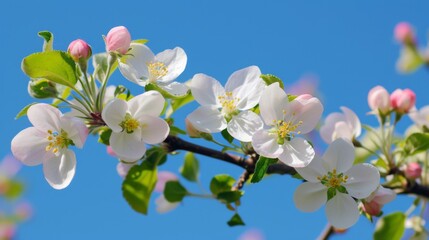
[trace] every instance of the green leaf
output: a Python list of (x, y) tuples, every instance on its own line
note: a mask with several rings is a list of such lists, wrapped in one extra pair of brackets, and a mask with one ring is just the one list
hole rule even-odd
[(402, 237), (404, 233), (405, 229), (405, 224), (406, 216), (404, 213), (400, 212), (396, 212), (391, 214), (390, 214), (383, 217), (378, 220), (374, 234), (374, 240), (383, 240), (387, 239), (392, 240), (400, 240)]
[(288, 101), (291, 102), (297, 98), (297, 95), (288, 94), (287, 97), (288, 95)]
[(389, 166), (387, 165), (386, 161), (380, 158), (379, 158), (371, 163), (373, 164), (373, 165), (378, 168), (379, 172), (382, 174), (387, 174), (389, 170)]
[(407, 137), (405, 141), (404, 152), (409, 155), (413, 155), (427, 150), (429, 149), (429, 134), (427, 133), (421, 133), (417, 132), (419, 133), (414, 133)]
[(168, 181), (165, 186), (164, 191), (164, 195), (166, 200), (170, 202), (181, 202), (183, 199), (188, 193), (188, 192), (185, 187), (184, 187), (177, 181)]
[(171, 100), (171, 104), (167, 110), (166, 113), (166, 117), (168, 118), (176, 111), (180, 108), (193, 101), (194, 101), (194, 97), (190, 93), (185, 96), (185, 97), (177, 99), (173, 99)]
[(179, 170), (182, 176), (186, 179), (193, 182), (197, 182), (199, 177), (199, 162), (192, 152), (187, 152), (185, 155), (183, 164), (180, 168)]
[(166, 162), (167, 158), (167, 152), (164, 148), (160, 147), (153, 147), (148, 150), (147, 150), (145, 155), (143, 158), (144, 161), (147, 161), (154, 165), (158, 165), (159, 166)]
[(27, 105), (19, 111), (17, 115), (15, 116), (15, 120), (20, 118), (21, 117), (26, 116), (27, 114), (28, 109), (33, 105), (38, 103), (36, 102), (32, 102), (34, 103), (31, 103)]
[(232, 203), (237, 201), (242, 197), (243, 193), (243, 191), (225, 191), (227, 192), (222, 192), (218, 194), (217, 195), (217, 199), (218, 199), (227, 203)]
[(265, 82), (267, 86), (268, 86), (274, 83), (278, 82), (280, 87), (283, 89), (284, 89), (284, 85), (282, 80), (274, 75), (270, 74), (262, 74), (261, 77)]
[(234, 139), (229, 133), (227, 130), (228, 129), (224, 129), (221, 133), (223, 137), (227, 142), (232, 143)]
[(252, 184), (253, 183), (256, 183), (262, 180), (267, 170), (269, 165), (277, 162), (277, 159), (265, 158), (267, 157), (260, 156), (256, 164), (254, 173), (251, 179)]
[[(108, 53), (101, 53), (93, 55), (92, 59), (93, 69), (94, 67), (94, 72), (93, 74), (94, 78), (101, 82), (103, 82), (106, 77), (107, 70), (108, 66)], [(116, 69), (118, 65), (118, 61), (115, 61), (111, 68), (109, 74), (108, 73), (109, 77)]]
[(52, 33), (48, 31), (42, 31), (38, 33), (39, 36), (44, 39), (43, 50), (43, 52), (48, 51), (52, 51), (53, 49), (53, 43), (54, 37)]
[(156, 166), (147, 161), (143, 161), (142, 164), (133, 166), (128, 173), (122, 185), (123, 196), (131, 207), (136, 211), (143, 214), (147, 215), (150, 198), (155, 186), (157, 179), (157, 171)]
[(34, 53), (28, 56), (23, 59), (21, 67), (24, 72), (31, 78), (44, 78), (50, 81), (66, 86), (73, 88), (77, 81), (76, 74), (75, 76), (76, 65), (72, 58), (70, 57), (68, 53), (60, 51), (51, 51), (47, 52)]
[(170, 133), (168, 134), (175, 136), (180, 135), (178, 134), (186, 135), (186, 131), (183, 130), (175, 126), (171, 125), (170, 128)]
[(111, 129), (106, 127), (107, 128), (102, 129), (99, 133), (99, 137), (98, 142), (106, 145), (110, 145), (110, 137), (112, 133), (112, 130)]
[(337, 193), (337, 189), (332, 187), (330, 188), (328, 188), (327, 195), (327, 197), (328, 201), (333, 198), (336, 194)]
[(137, 40), (133, 40), (132, 43), (145, 44), (150, 40), (147, 39), (135, 39)]
[(235, 213), (232, 217), (227, 223), (230, 227), (235, 226), (241, 225), (245, 225), (245, 224), (238, 213)]
[(145, 86), (145, 91), (148, 91), (153, 90), (157, 91), (163, 95), (165, 99), (179, 99), (187, 97), (190, 93), (189, 89), (188, 92), (186, 94), (182, 95), (178, 95), (172, 94), (158, 86), (158, 85), (151, 83), (150, 83)]
[(234, 178), (226, 174), (220, 174), (213, 177), (210, 184), (210, 188), (211, 192), (215, 195), (217, 195), (222, 192), (232, 191), (231, 190), (235, 182)]

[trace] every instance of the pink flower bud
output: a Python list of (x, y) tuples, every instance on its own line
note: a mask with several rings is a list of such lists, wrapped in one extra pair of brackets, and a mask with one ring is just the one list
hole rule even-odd
[(379, 215), (381, 211), (382, 205), (376, 202), (376, 201), (373, 201), (369, 202), (364, 202), (361, 206), (363, 211), (367, 213), (372, 216), (377, 216)]
[(92, 55), (92, 51), (90, 46), (84, 41), (80, 39), (78, 39), (71, 42), (68, 48), (68, 52), (75, 61), (79, 61), (81, 59), (87, 60)]
[(406, 177), (410, 179), (416, 179), (420, 177), (422, 173), (422, 169), (420, 165), (421, 164), (419, 164), (415, 162), (411, 162), (406, 165), (404, 172)]
[(130, 46), (131, 42), (131, 37), (129, 32), (126, 27), (122, 26), (118, 26), (111, 29), (108, 33), (105, 39), (106, 45), (106, 51), (111, 52), (117, 52), (121, 54), (126, 54)]
[(415, 37), (413, 28), (409, 23), (405, 22), (400, 22), (395, 26), (394, 33), (395, 39), (399, 42), (405, 44), (414, 44), (415, 42)]
[(369, 91), (368, 96), (368, 102), (369, 106), (374, 112), (378, 113), (379, 109), (382, 113), (385, 113), (390, 110), (390, 98), (389, 94), (386, 89), (381, 86), (376, 86)]
[(164, 191), (165, 185), (168, 181), (178, 180), (176, 179), (178, 179), (176, 175), (174, 173), (166, 171), (160, 171), (158, 174), (158, 179), (155, 188), (155, 190), (153, 191), (161, 193)]
[(416, 96), (414, 92), (412, 90), (408, 89), (400, 90), (402, 89), (397, 89), (391, 94), (390, 99), (391, 105), (397, 112), (402, 113), (407, 113), (415, 106)]

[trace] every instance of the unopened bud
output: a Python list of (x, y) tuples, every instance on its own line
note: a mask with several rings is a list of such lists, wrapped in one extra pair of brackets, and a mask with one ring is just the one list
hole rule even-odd
[(406, 177), (410, 179), (416, 179), (420, 177), (422, 173), (422, 169), (420, 165), (421, 164), (419, 164), (415, 162), (411, 162), (406, 165), (404, 172)]
[(73, 59), (74, 61), (78, 62), (81, 60), (87, 60), (91, 57), (92, 53), (91, 47), (84, 41), (80, 39), (78, 39), (71, 42), (68, 48), (68, 52)]
[(413, 28), (409, 23), (405, 22), (400, 22), (395, 26), (394, 33), (395, 39), (399, 42), (405, 44), (415, 44), (415, 36)]
[(390, 102), (390, 98), (389, 94), (385, 88), (381, 86), (376, 86), (369, 91), (368, 96), (368, 104), (371, 109), (375, 112), (382, 111), (380, 112), (385, 113), (389, 111), (391, 107)]
[(119, 27), (115, 27), (110, 30), (105, 38), (106, 46), (106, 51), (109, 52), (117, 52), (121, 54), (126, 54), (128, 50), (130, 47), (131, 41), (131, 37), (129, 32), (126, 27), (122, 26), (117, 26)]
[(364, 202), (361, 206), (363, 211), (367, 213), (372, 216), (376, 216), (380, 215), (382, 206), (378, 203), (375, 201), (371, 201), (369, 202)]
[(408, 89), (397, 89), (391, 94), (390, 98), (390, 102), (393, 109), (399, 113), (408, 113), (415, 105), (416, 100), (416, 96), (414, 92), (412, 90)]

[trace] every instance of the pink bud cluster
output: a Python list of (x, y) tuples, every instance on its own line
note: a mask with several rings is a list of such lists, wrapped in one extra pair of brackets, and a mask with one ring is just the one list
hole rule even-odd
[(416, 99), (416, 95), (412, 90), (408, 89), (396, 89), (390, 96), (386, 89), (381, 86), (376, 86), (369, 91), (368, 98), (368, 104), (374, 113), (382, 112), (380, 113), (385, 114), (392, 110), (402, 114), (407, 113), (415, 106)]
[(407, 22), (400, 22), (395, 26), (394, 33), (395, 39), (399, 42), (403, 44), (415, 44), (415, 36), (413, 27)]

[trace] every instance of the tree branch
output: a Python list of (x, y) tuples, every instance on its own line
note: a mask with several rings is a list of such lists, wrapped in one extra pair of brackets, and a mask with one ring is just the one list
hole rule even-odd
[[(240, 177), (240, 181), (245, 178), (245, 180), (241, 185), (246, 181), (251, 174), (253, 174), (255, 166), (257, 159), (254, 157), (243, 158), (238, 156), (226, 153), (209, 148), (198, 145), (184, 140), (178, 137), (169, 135), (166, 139), (163, 144), (166, 149), (170, 152), (178, 150), (184, 150), (196, 153), (227, 162), (238, 166), (246, 170)], [(422, 197), (429, 198), (429, 188), (425, 186), (421, 185), (417, 183), (412, 183), (414, 184), (410, 184), (398, 194), (414, 194)], [(285, 175), (283, 174), (293, 175), (297, 173), (295, 169), (291, 167), (281, 163), (276, 163), (278, 164), (273, 164), (268, 167), (267, 172), (269, 174), (276, 174)], [(241, 182), (237, 182), (237, 188)]]

